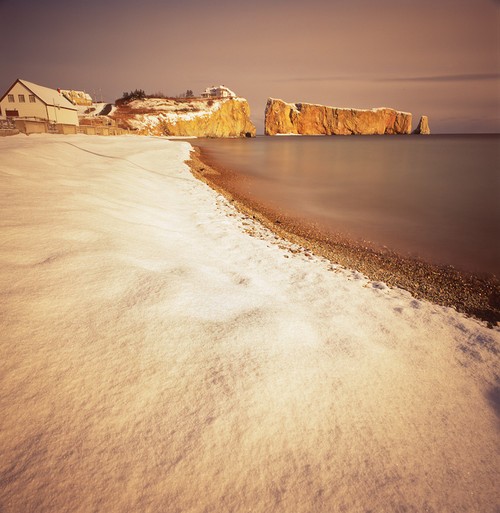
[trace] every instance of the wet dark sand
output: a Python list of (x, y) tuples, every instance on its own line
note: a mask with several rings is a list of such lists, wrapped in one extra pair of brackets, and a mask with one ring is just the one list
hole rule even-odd
[(454, 308), (458, 311), (487, 322), (490, 327), (500, 323), (500, 282), (495, 276), (487, 275), (482, 276), (457, 270), (452, 267), (439, 266), (417, 259), (404, 257), (389, 250), (383, 250), (327, 232), (315, 224), (289, 215), (270, 205), (261, 203), (249, 194), (245, 194), (241, 185), (245, 178), (213, 160), (205, 149), (197, 147), (189, 164), (194, 175), (223, 195), (240, 211), (264, 224), (279, 236), (302, 246), (313, 253), (327, 258), (333, 263), (361, 272), (371, 280), (384, 282), (390, 286), (401, 288), (408, 291), (417, 298), (428, 300), (440, 305)]

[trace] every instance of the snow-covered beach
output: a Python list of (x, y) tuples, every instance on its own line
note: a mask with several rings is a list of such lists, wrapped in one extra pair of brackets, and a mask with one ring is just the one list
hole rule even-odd
[(188, 143), (144, 137), (36, 136), (0, 137), (0, 314), (2, 334), (0, 361), (0, 512), (97, 511), (234, 512), (497, 511), (500, 500), (496, 485), (499, 475), (498, 428), (498, 353), (500, 331), (449, 309), (414, 299), (409, 293), (370, 281), (355, 271), (345, 270), (281, 240), (232, 208), (225, 199), (192, 176), (186, 162), (191, 148)]

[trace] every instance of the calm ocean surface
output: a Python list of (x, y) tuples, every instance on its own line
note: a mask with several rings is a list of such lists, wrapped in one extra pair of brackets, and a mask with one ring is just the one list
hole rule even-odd
[(433, 135), (429, 136), (273, 137), (258, 137), (254, 139), (201, 139), (191, 142), (208, 150), (210, 156), (224, 166), (237, 172), (246, 178), (241, 185), (247, 193), (259, 200), (278, 207), (288, 213), (317, 223), (331, 232), (358, 240), (369, 241), (379, 247), (385, 246), (403, 255), (419, 257), (434, 263), (452, 265), (458, 268), (475, 272), (500, 274), (500, 135)]

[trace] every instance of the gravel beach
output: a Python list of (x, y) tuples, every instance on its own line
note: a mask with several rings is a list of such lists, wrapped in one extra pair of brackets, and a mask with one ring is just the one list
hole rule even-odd
[(241, 211), (258, 220), (281, 237), (297, 243), (315, 254), (328, 258), (331, 262), (361, 272), (370, 279), (384, 282), (393, 287), (399, 287), (412, 293), (415, 297), (432, 301), (437, 304), (454, 308), (458, 311), (485, 321), (491, 326), (497, 325), (500, 320), (500, 282), (495, 275), (478, 275), (458, 270), (452, 267), (437, 266), (421, 260), (405, 257), (389, 250), (383, 250), (348, 239), (326, 231), (313, 223), (308, 223), (301, 219), (292, 217), (268, 204), (259, 203), (249, 194), (242, 193), (241, 181), (246, 179), (235, 172), (222, 166), (211, 158), (207, 149), (198, 147), (192, 155), (190, 166), (194, 174), (226, 197)]

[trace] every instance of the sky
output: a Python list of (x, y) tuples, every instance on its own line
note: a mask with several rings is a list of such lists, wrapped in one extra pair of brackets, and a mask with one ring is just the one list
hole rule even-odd
[(261, 134), (267, 97), (280, 98), (289, 102), (308, 102), (341, 107), (368, 108), (385, 106), (413, 113), (415, 126), (421, 114), (428, 115), (432, 133), (459, 133), (500, 132), (500, 0), (245, 0), (0, 0), (0, 18), (3, 41), (11, 41), (0, 54), (0, 95), (19, 77), (48, 87), (84, 90), (98, 100), (113, 101), (127, 91), (139, 88), (149, 93), (179, 94), (189, 89), (198, 94), (208, 86), (223, 84), (249, 100), (253, 120)]

